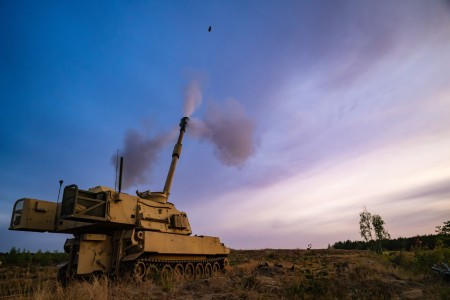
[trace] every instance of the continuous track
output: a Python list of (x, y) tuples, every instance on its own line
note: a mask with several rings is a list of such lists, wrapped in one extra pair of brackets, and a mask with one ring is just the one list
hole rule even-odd
[(189, 279), (207, 277), (209, 277), (220, 272), (228, 264), (227, 257), (219, 257), (201, 260), (167, 260), (157, 259), (150, 257), (144, 257), (132, 262), (123, 263), (122, 270), (124, 270), (125, 276), (131, 276), (135, 279), (140, 280), (150, 280), (159, 277), (164, 277), (176, 279), (180, 279), (184, 278)]

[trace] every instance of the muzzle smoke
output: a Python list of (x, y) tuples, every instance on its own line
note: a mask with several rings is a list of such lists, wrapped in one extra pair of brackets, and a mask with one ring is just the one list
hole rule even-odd
[[(126, 188), (138, 184), (149, 184), (149, 179), (146, 174), (153, 167), (160, 149), (172, 141), (176, 135), (176, 131), (173, 131), (169, 134), (162, 134), (152, 138), (147, 138), (134, 129), (130, 129), (125, 133), (123, 151), (119, 154), (125, 158), (123, 172), (123, 187)], [(112, 156), (112, 161), (115, 166), (117, 157), (116, 156)]]
[(228, 166), (234, 166), (241, 167), (249, 157), (253, 155), (256, 149), (256, 143), (254, 139), (255, 122), (246, 115), (244, 108), (241, 104), (234, 100), (228, 100), (220, 107), (216, 104), (211, 105), (207, 108), (206, 115), (203, 121), (196, 119), (191, 119), (190, 126), (192, 135), (205, 140), (213, 144), (215, 148), (215, 153), (219, 160)]
[[(211, 104), (207, 107), (205, 116), (203, 120), (191, 118), (189, 122), (187, 131), (189, 135), (208, 142), (214, 145), (215, 154), (221, 162), (228, 166), (240, 167), (255, 153), (256, 145), (254, 137), (255, 127), (255, 122), (246, 115), (244, 107), (235, 100), (229, 99), (223, 105)], [(169, 133), (161, 134), (153, 138), (149, 138), (132, 129), (128, 130), (125, 134), (124, 141), (123, 150), (120, 155), (124, 157), (123, 181), (122, 184), (124, 188), (139, 184), (149, 184), (148, 173), (152, 168), (161, 149), (168, 144), (174, 142), (178, 133), (178, 127)], [(191, 116), (200, 105), (202, 100), (202, 96), (199, 84), (195, 81), (188, 85), (185, 91), (184, 112), (186, 116)], [(116, 165), (117, 158), (115, 154), (112, 158), (113, 165)]]
[(197, 81), (192, 81), (186, 88), (185, 93), (184, 112), (184, 116), (190, 117), (193, 113), (195, 109), (201, 105), (202, 100), (202, 96), (199, 84)]

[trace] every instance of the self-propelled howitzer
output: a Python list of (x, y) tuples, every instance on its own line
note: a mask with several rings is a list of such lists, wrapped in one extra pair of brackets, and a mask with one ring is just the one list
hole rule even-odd
[(183, 137), (186, 129), (188, 118), (184, 116), (180, 123), (180, 132), (172, 154), (171, 163), (163, 191), (159, 192), (136, 192), (136, 196), (121, 192), (121, 186), (119, 182), (119, 191), (103, 186), (82, 190), (75, 185), (65, 186), (61, 203), (27, 198), (18, 199), (14, 205), (9, 230), (15, 230), (74, 234), (74, 237), (66, 240), (64, 249), (69, 255), (69, 262), (59, 270), (58, 278), (64, 283), (74, 278), (100, 274), (120, 276), (130, 274), (135, 278), (145, 280), (160, 272), (169, 276), (190, 278), (208, 276), (223, 269), (227, 262), (226, 258), (230, 251), (217, 237), (203, 236), (191, 236), (192, 232), (186, 213), (178, 210), (168, 201), (171, 186), (177, 162), (181, 154)]

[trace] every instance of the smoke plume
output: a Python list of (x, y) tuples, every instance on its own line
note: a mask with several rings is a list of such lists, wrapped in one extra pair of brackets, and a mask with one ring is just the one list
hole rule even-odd
[(224, 165), (241, 167), (249, 157), (253, 155), (256, 149), (256, 141), (254, 140), (255, 122), (247, 116), (243, 106), (235, 100), (229, 99), (220, 107), (216, 104), (212, 104), (207, 108), (206, 115), (203, 121), (195, 119), (191, 119), (190, 125), (192, 134), (213, 144), (215, 148), (215, 154)]
[[(125, 133), (124, 144), (124, 148), (120, 155), (125, 158), (124, 162), (123, 173), (123, 187), (126, 188), (136, 184), (148, 184), (149, 181), (146, 175), (148, 171), (152, 168), (158, 153), (162, 147), (169, 143), (173, 138), (174, 134), (162, 134), (152, 138), (148, 138), (142, 135), (137, 130), (130, 129)], [(115, 155), (112, 159), (114, 166), (116, 163), (116, 158)]]
[(184, 112), (184, 116), (190, 117), (196, 108), (200, 106), (202, 101), (202, 96), (200, 88), (198, 81), (192, 81), (186, 88), (185, 93)]
[[(254, 154), (256, 148), (256, 144), (254, 138), (255, 122), (246, 115), (244, 107), (235, 100), (229, 99), (219, 106), (218, 104), (210, 104), (207, 108), (203, 120), (192, 118), (189, 119), (187, 132), (192, 136), (204, 140), (214, 145), (214, 151), (219, 160), (228, 166), (241, 167), (250, 156)], [(178, 134), (178, 128), (174, 128), (172, 132), (160, 134), (153, 138), (149, 138), (132, 129), (128, 130), (125, 134), (123, 149), (120, 154), (125, 158), (123, 173), (123, 187), (126, 188), (138, 184), (149, 184), (148, 173), (152, 168), (157, 158), (157, 155), (162, 148), (169, 143), (173, 142)], [(195, 110), (200, 106), (202, 99), (202, 95), (198, 81), (193, 81), (187, 87), (185, 91), (184, 108), (184, 116), (191, 116)], [(112, 158), (113, 166), (116, 162), (117, 158), (115, 154)]]

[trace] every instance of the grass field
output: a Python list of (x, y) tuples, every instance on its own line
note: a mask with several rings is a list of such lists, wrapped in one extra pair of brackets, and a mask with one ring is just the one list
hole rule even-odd
[[(92, 282), (75, 282), (64, 289), (56, 283), (56, 267), (40, 267), (31, 265), (27, 267), (0, 267), (0, 299), (94, 299), (98, 300), (105, 299), (450, 299), (450, 285), (442, 280), (427, 273), (417, 273), (396, 262), (399, 253), (392, 253), (388, 255), (376, 255), (367, 251), (325, 250), (283, 250), (265, 249), (263, 250), (233, 250), (229, 256), (230, 263), (225, 272), (213, 277), (190, 280), (171, 281), (162, 279), (144, 282), (112, 281), (106, 278), (96, 279)], [(402, 257), (403, 261), (407, 261), (409, 257)]]

